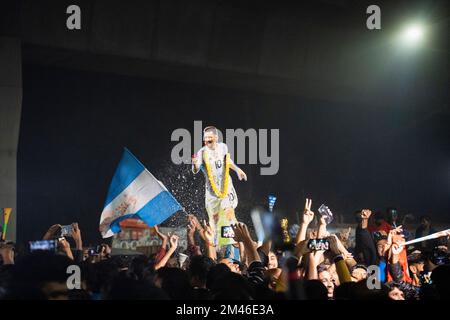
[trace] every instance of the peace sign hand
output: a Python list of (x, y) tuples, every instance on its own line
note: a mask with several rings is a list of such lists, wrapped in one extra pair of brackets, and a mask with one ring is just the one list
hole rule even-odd
[(305, 203), (302, 220), (302, 223), (307, 225), (312, 222), (312, 221), (314, 217), (314, 213), (315, 212), (311, 211), (312, 200), (307, 198), (306, 197)]

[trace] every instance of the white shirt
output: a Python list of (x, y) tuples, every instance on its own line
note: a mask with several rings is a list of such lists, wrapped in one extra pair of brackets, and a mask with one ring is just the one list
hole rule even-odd
[[(211, 169), (212, 176), (219, 191), (222, 191), (223, 185), (222, 185), (224, 176), (225, 166), (225, 157), (228, 152), (228, 148), (226, 144), (219, 142), (213, 150), (204, 145), (197, 153), (197, 158), (198, 168), (204, 173), (206, 182), (205, 185), (205, 191), (206, 203), (208, 204), (209, 200), (218, 199), (214, 192), (212, 188), (206, 172), (206, 168), (204, 167), (203, 158), (204, 151), (206, 150), (208, 158), (208, 162)], [(236, 193), (234, 189), (231, 177), (229, 175), (228, 192), (228, 196), (223, 199), (225, 201), (231, 201), (234, 209), (237, 205), (237, 200)], [(198, 173), (198, 170), (196, 170), (194, 165), (192, 165), (192, 170), (194, 174)]]

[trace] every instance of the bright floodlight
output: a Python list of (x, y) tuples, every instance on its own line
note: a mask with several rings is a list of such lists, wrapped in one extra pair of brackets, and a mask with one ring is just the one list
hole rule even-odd
[(406, 27), (401, 36), (403, 42), (408, 45), (415, 45), (419, 43), (423, 39), (424, 33), (424, 28), (422, 25), (418, 24), (414, 24)]

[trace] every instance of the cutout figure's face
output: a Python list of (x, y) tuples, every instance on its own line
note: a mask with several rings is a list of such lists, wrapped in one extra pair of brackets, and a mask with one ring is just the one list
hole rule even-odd
[(205, 145), (212, 149), (215, 148), (216, 145), (218, 141), (218, 136), (212, 132), (210, 131), (208, 131), (204, 133), (203, 142), (204, 140)]

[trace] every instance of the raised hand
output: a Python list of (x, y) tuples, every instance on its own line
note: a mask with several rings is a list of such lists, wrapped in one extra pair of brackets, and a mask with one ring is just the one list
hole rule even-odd
[(162, 242), (161, 246), (164, 250), (166, 248), (169, 241), (169, 236), (161, 232), (160, 231), (157, 225), (156, 225), (153, 227), (155, 232), (159, 238), (160, 238)]
[(70, 245), (68, 241), (67, 241), (65, 237), (62, 237), (58, 242), (59, 247), (64, 250), (70, 249)]
[(154, 268), (157, 270), (165, 266), (173, 254), (176, 250), (178, 246), (178, 242), (179, 238), (177, 235), (168, 233), (170, 234), (168, 236), (170, 244), (170, 248), (167, 251), (162, 259), (155, 264)]
[(441, 231), (436, 234), (436, 236), (437, 238), (442, 237), (449, 237), (450, 235), (450, 229), (446, 229), (448, 230)]
[(308, 240), (302, 240), (295, 246), (294, 253), (295, 256), (300, 259), (302, 256), (306, 254), (311, 252), (311, 251), (308, 247)]
[(56, 237), (56, 233), (61, 229), (61, 225), (59, 224), (55, 224), (51, 226), (45, 234), (43, 238), (43, 240), (50, 240)]
[(339, 247), (337, 237), (334, 235), (332, 235), (326, 238), (329, 243), (329, 249), (331, 253), (335, 256), (340, 254), (342, 253)]
[(399, 257), (400, 253), (404, 250), (404, 246), (405, 242), (404, 239), (400, 239), (399, 241), (395, 241), (393, 242), (389, 249), (390, 251), (390, 260), (392, 264), (398, 263), (400, 258)]
[(74, 260), (74, 259), (70, 246), (69, 242), (63, 237), (59, 239), (58, 244), (58, 245), (61, 249), (61, 250), (65, 252), (68, 258), (72, 259), (70, 260)]
[(164, 241), (165, 240), (167, 241), (169, 237), (165, 234), (159, 231), (159, 229), (157, 225), (156, 225), (153, 227), (155, 232), (160, 239)]
[(237, 242), (243, 242), (248, 241), (246, 242), (252, 241), (249, 231), (246, 225), (242, 223), (238, 223), (233, 225), (232, 226), (233, 230), (235, 235), (233, 239)]
[(327, 225), (327, 217), (325, 216), (321, 216), (319, 222), (320, 225)]
[(244, 223), (238, 223), (231, 226), (234, 232), (234, 236), (233, 239), (237, 242), (243, 244), (246, 255), (248, 260), (248, 264), (250, 264), (254, 261), (261, 261), (256, 247), (253, 240), (247, 227)]
[(214, 231), (212, 227), (210, 225), (208, 221), (207, 223), (204, 219), (203, 224), (203, 229), (201, 233), (204, 240), (208, 242), (208, 244), (212, 244), (214, 240)]
[(369, 219), (372, 213), (372, 211), (368, 209), (363, 209), (361, 212), (361, 218), (364, 219)]
[(311, 211), (312, 200), (307, 198), (306, 197), (303, 213), (300, 220), (301, 220), (301, 224), (296, 236), (295, 243), (297, 244), (306, 239), (307, 232), (308, 226), (312, 221), (314, 218), (314, 212)]
[(72, 223), (71, 237), (75, 240), (81, 238), (81, 233), (79, 228), (78, 223)]
[(398, 255), (403, 251), (404, 247), (404, 241), (402, 242), (396, 242), (392, 244), (391, 249), (393, 255)]
[(344, 254), (343, 252), (343, 256), (344, 260), (347, 260), (354, 259), (353, 254), (349, 252), (345, 252)]
[(188, 238), (189, 238), (193, 239), (195, 234), (196, 228), (193, 222), (191, 221), (189, 221), (187, 225), (187, 234)]
[(78, 223), (72, 223), (72, 229), (71, 236), (74, 240), (76, 245), (77, 250), (82, 250), (82, 243), (81, 232), (79, 228)]
[(194, 226), (197, 231), (201, 233), (203, 228), (201, 224), (196, 216), (192, 214), (188, 214), (188, 221)]
[(307, 225), (311, 223), (314, 217), (314, 213), (315, 212), (311, 211), (312, 200), (307, 198), (306, 197), (305, 204), (302, 219), (302, 223)]
[(192, 154), (191, 160), (193, 165), (197, 168), (198, 168), (199, 161), (196, 154), (194, 154), (193, 156)]
[(403, 232), (402, 226), (398, 226), (397, 228), (391, 229), (387, 235), (387, 241), (388, 245), (391, 245), (393, 241), (393, 239), (398, 238), (398, 236), (401, 236), (402, 230)]
[(402, 225), (399, 226), (389, 231), (394, 235), (401, 234), (403, 232)]
[(204, 236), (204, 232), (203, 228), (201, 224), (196, 216), (192, 214), (188, 214), (188, 220), (195, 228), (195, 230), (199, 232), (199, 234), (203, 241), (206, 241)]
[(178, 242), (179, 238), (176, 234), (172, 234), (169, 238), (169, 240), (171, 248), (175, 248), (175, 250), (178, 246)]
[(247, 177), (245, 173), (242, 169), (238, 168), (237, 170), (237, 174), (240, 181), (241, 180), (247, 181)]
[(387, 239), (387, 245), (388, 247), (392, 246), (393, 243), (401, 243), (405, 242), (404, 236), (402, 233), (402, 226), (400, 226), (396, 228), (389, 231)]

